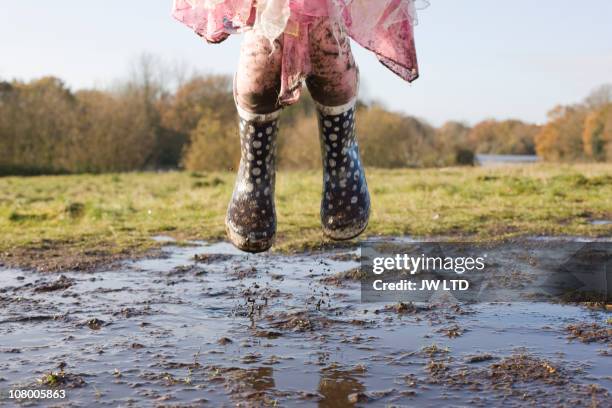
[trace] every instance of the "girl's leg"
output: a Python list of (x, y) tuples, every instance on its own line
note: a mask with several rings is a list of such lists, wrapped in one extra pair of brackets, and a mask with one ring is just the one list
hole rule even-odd
[(348, 37), (334, 29), (329, 19), (319, 19), (310, 30), (310, 56), (312, 67), (312, 73), (306, 81), (309, 90), (314, 100), (320, 104), (327, 106), (337, 106), (346, 104), (356, 97), (358, 89), (358, 69), (352, 54)]
[(370, 213), (370, 198), (355, 133), (355, 106), (358, 84), (358, 71), (351, 52), (348, 38), (335, 36), (330, 21), (323, 19), (313, 27), (310, 35), (312, 74), (307, 80), (308, 87), (313, 98), (317, 104), (323, 160), (324, 185), (321, 206), (321, 220), (324, 233), (332, 239), (343, 240), (354, 238), (363, 232), (367, 226)]
[(268, 41), (250, 32), (246, 34), (242, 45), (240, 61), (234, 84), (234, 92), (240, 119), (241, 159), (233, 195), (229, 205), (226, 217), (226, 230), (231, 241), (239, 249), (250, 252), (260, 252), (269, 249), (273, 243), (276, 230), (276, 219), (274, 199), (275, 179), (275, 161), (276, 139), (280, 109), (278, 98), (281, 82), (281, 43), (274, 50)]
[(244, 36), (237, 73), (235, 79), (235, 97), (238, 107), (251, 113), (266, 114), (279, 110), (278, 98), (280, 93), (281, 83), (282, 45), (278, 39), (273, 46), (266, 38), (258, 36), (252, 32), (247, 32)]

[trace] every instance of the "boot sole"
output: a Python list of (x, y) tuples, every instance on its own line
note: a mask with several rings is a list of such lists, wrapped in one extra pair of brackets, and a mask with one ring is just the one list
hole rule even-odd
[(363, 224), (356, 227), (333, 229), (326, 228), (325, 226), (322, 226), (323, 232), (325, 236), (335, 241), (347, 241), (355, 238), (362, 234), (367, 228), (369, 223), (369, 217)]
[(260, 253), (268, 251), (272, 246), (274, 242), (274, 236), (268, 238), (264, 238), (253, 240), (246, 236), (246, 237), (233, 230), (230, 225), (226, 221), (226, 233), (228, 238), (233, 245), (238, 249), (245, 252), (252, 253)]

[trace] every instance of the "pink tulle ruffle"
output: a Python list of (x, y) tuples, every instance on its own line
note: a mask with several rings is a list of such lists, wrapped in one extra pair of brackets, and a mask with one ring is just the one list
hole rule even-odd
[(308, 49), (308, 24), (315, 18), (325, 17), (333, 19), (338, 29), (344, 31), (359, 44), (375, 53), (383, 64), (402, 78), (410, 82), (418, 78), (418, 69), (413, 29), (416, 22), (416, 9), (415, 0), (257, 0), (174, 0), (173, 16), (188, 26), (209, 42), (217, 43), (222, 41), (232, 34), (253, 29), (272, 40), (283, 35), (283, 51), (287, 66), (283, 68), (283, 91), (290, 94), (281, 95), (281, 100), (289, 102), (296, 97), (288, 91), (296, 88), (296, 82), (308, 74), (307, 67), (300, 63)]

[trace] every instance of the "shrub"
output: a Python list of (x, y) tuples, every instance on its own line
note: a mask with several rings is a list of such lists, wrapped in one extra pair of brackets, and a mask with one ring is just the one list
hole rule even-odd
[(187, 170), (194, 171), (205, 171), (228, 170), (236, 169), (240, 158), (240, 150), (239, 137), (234, 127), (227, 124), (222, 121), (219, 117), (220, 116), (210, 111), (204, 113), (197, 126), (190, 134), (190, 141), (185, 149), (182, 164)]

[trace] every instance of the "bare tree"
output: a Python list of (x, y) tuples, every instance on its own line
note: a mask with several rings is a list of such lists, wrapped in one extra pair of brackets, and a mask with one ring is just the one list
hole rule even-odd
[(591, 92), (587, 98), (585, 98), (585, 105), (590, 109), (596, 109), (608, 104), (612, 103), (612, 84), (604, 84)]

